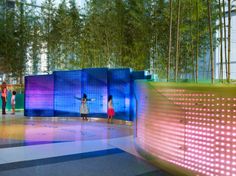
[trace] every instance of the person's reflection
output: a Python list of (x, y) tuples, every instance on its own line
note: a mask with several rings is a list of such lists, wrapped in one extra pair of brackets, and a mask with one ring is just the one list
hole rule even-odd
[(85, 125), (86, 127), (86, 122), (85, 124), (82, 120), (82, 122), (80, 122), (80, 138), (82, 141), (86, 139), (86, 130), (85, 132), (86, 128)]
[(113, 128), (111, 124), (107, 124), (106, 133), (105, 132), (106, 136), (106, 139), (110, 139), (112, 136)]
[(6, 119), (3, 115), (2, 121), (1, 119), (0, 130), (0, 135), (1, 133), (0, 137), (1, 139), (5, 139), (7, 135), (6, 123)]

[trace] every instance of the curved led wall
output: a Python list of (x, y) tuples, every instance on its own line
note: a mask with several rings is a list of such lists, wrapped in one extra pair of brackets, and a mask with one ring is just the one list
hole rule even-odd
[(137, 100), (136, 138), (137, 149), (146, 157), (163, 168), (176, 175), (227, 176), (236, 176), (236, 91), (236, 86), (188, 85), (190, 84), (165, 84), (150, 82), (137, 81), (134, 86), (135, 88), (135, 96)]

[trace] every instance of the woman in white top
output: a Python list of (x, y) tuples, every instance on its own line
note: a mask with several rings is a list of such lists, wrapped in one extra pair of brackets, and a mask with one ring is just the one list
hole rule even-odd
[(88, 120), (88, 116), (89, 110), (87, 104), (87, 96), (88, 95), (84, 94), (82, 100), (81, 99), (80, 113), (83, 120)]

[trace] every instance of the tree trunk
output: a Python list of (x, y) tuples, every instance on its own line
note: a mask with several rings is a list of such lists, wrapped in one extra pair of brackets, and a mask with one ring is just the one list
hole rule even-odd
[(225, 13), (226, 15), (225, 8), (225, 0), (223, 0), (223, 13), (224, 27), (224, 53), (225, 57), (224, 55), (225, 59), (225, 78), (227, 78), (228, 72), (227, 57), (227, 47), (226, 40), (227, 42), (226, 38), (227, 40), (226, 29), (226, 18)]
[(179, 56), (179, 35), (180, 31), (179, 33), (180, 29), (179, 30), (180, 26), (179, 28), (180, 24), (180, 0), (177, 1), (178, 5), (177, 20), (177, 26), (176, 41), (176, 55), (175, 70), (175, 82), (177, 82), (178, 76), (178, 72)]
[(212, 32), (211, 17), (211, 0), (207, 0), (208, 16), (208, 22), (209, 32), (210, 42), (209, 40), (210, 44), (210, 53), (211, 69), (211, 82), (213, 85), (214, 81), (214, 65), (213, 50), (213, 45), (212, 36)]
[(193, 81), (197, 81), (195, 79), (195, 68), (194, 55), (195, 54), (194, 51), (193, 47), (194, 49), (193, 44), (193, 39), (192, 42), (191, 46), (192, 45), (191, 47), (192, 51), (191, 50), (192, 63), (193, 67), (192, 68), (192, 77)]
[(230, 78), (231, 80), (230, 76), (231, 72), (230, 74), (231, 71), (230, 66), (230, 60), (231, 54), (230, 56), (231, 52), (231, 0), (228, 0), (228, 69), (227, 82), (230, 83)]
[(196, 19), (197, 23), (197, 34), (196, 49), (196, 74), (195, 72), (196, 78), (196, 82), (198, 82), (198, 62), (199, 48), (199, 7), (198, 0), (197, 0), (196, 7), (197, 5), (196, 9), (197, 7), (197, 21)]
[(222, 22), (222, 13), (221, 0), (218, 1), (219, 9), (219, 14), (220, 30), (220, 73), (219, 78), (223, 84), (223, 39), (222, 41), (223, 36), (223, 32), (222, 27), (223, 29)]
[(206, 59), (207, 61), (206, 54), (207, 56), (206, 51), (207, 53), (206, 49), (204, 49), (203, 54), (203, 60), (204, 58), (203, 65), (204, 63), (203, 70), (203, 78), (205, 81), (205, 75), (208, 75), (204, 73), (207, 71), (206, 68), (207, 64)]
[(195, 55), (194, 48), (194, 43), (192, 31), (192, 9), (193, 11), (192, 6), (192, 0), (190, 0), (190, 2), (189, 6), (191, 7), (189, 11), (190, 19), (190, 29), (191, 43), (191, 57), (192, 61), (191, 59), (192, 63), (192, 80), (195, 81), (195, 66), (194, 53)]
[(168, 51), (169, 49), (168, 53), (168, 57), (167, 70), (167, 83), (169, 80), (170, 68), (171, 54), (172, 40), (172, 0), (169, 1), (170, 8), (169, 11), (170, 9), (170, 14), (169, 29), (169, 44)]

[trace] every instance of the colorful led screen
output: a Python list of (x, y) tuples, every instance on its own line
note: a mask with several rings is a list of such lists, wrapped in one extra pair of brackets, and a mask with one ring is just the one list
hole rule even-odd
[(29, 76), (25, 77), (25, 116), (80, 116), (81, 97), (85, 94), (87, 95), (89, 112), (89, 117), (107, 117), (107, 103), (109, 94), (113, 96), (113, 103), (115, 110), (115, 118), (126, 120), (132, 120), (133, 118), (131, 112), (134, 112), (132, 105), (133, 96), (132, 91), (133, 76), (131, 75), (137, 72), (133, 72), (128, 68), (117, 69), (99, 68), (90, 68), (86, 69), (69, 71), (55, 71), (52, 75), (34, 76)]

